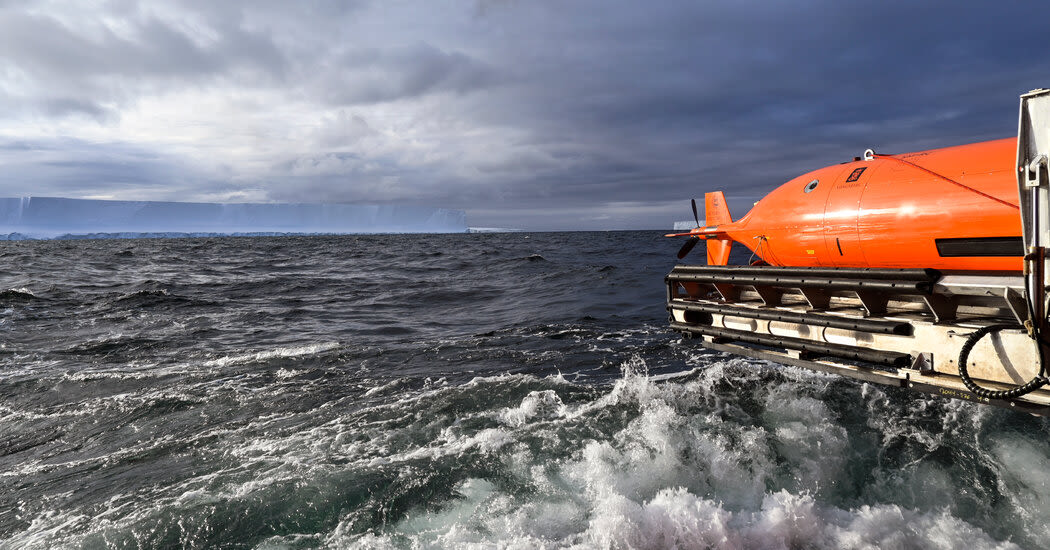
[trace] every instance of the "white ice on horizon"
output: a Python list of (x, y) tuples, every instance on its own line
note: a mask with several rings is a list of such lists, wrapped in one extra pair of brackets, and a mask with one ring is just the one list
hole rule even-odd
[(16, 234), (36, 238), (103, 233), (135, 234), (180, 233), (439, 233), (464, 233), (468, 231), (464, 211), (411, 205), (319, 204), (296, 204), (206, 203), (98, 200), (45, 197), (24, 197), (20, 198), (0, 198), (0, 234)]

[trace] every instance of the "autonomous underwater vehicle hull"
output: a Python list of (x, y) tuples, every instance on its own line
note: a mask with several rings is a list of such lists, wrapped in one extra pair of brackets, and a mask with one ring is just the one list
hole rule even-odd
[[(744, 217), (733, 222), (721, 191), (705, 195), (705, 222), (694, 230), (669, 236), (690, 236), (678, 257), (683, 257), (699, 240), (706, 240), (708, 265), (677, 265), (665, 279), (671, 328), (713, 349), (946, 396), (1050, 415), (1050, 396), (1044, 367), (1048, 269), (1045, 247), (1050, 243), (1050, 180), (1047, 176), (1047, 156), (1050, 152), (1050, 90), (1036, 90), (1022, 96), (1019, 137), (902, 155), (880, 155), (869, 150), (851, 162), (823, 168), (788, 181), (765, 197)], [(757, 260), (750, 266), (727, 266), (733, 242), (745, 245)]]

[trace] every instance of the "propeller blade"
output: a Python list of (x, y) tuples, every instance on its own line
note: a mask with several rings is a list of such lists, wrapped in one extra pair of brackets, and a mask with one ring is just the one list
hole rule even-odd
[(696, 203), (695, 198), (691, 199), (691, 203), (692, 209), (696, 223), (698, 228), (701, 227), (699, 220), (698, 213), (698, 211)]
[(694, 236), (687, 240), (683, 245), (679, 251), (677, 255), (677, 259), (683, 259), (696, 245), (702, 239)]

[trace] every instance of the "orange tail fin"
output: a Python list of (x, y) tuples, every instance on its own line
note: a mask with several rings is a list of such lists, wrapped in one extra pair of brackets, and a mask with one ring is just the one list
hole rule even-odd
[[(705, 193), (705, 225), (709, 227), (732, 223), (731, 214), (726, 203), (723, 191)], [(708, 265), (727, 265), (729, 258), (733, 240), (727, 239), (707, 239), (706, 244)]]

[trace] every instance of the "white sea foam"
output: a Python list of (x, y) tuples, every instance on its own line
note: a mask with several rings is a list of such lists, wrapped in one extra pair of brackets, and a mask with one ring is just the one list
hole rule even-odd
[[(608, 439), (587, 442), (568, 462), (553, 464), (508, 440), (513, 432), (501, 432), (499, 449), (506, 451), (505, 465), (536, 488), (528, 497), (505, 493), (486, 480), (468, 479), (457, 488), (462, 497), (440, 511), (419, 510), (383, 532), (354, 534), (345, 522), (328, 535), (327, 544), (334, 547), (393, 548), (410, 541), (411, 546), (454, 548), (894, 548), (1019, 548), (1014, 543), (997, 541), (982, 530), (937, 507), (932, 511), (913, 510), (891, 503), (846, 507), (822, 502), (814, 495), (843, 479), (848, 450), (847, 435), (823, 402), (799, 393), (799, 387), (773, 387), (765, 397), (764, 427), (728, 426), (717, 413), (688, 412), (733, 364), (726, 362), (684, 385), (656, 384), (644, 374), (644, 363), (634, 359), (626, 366), (624, 378), (597, 401), (567, 407), (553, 389), (529, 393), (519, 406), (503, 409), (497, 417), (511, 428), (553, 430), (551, 424), (600, 415), (623, 405), (640, 406), (640, 414)], [(766, 487), (785, 465), (799, 488), (770, 491)], [(1029, 475), (1045, 476), (1041, 461), (1032, 459)], [(804, 382), (819, 387), (827, 380), (802, 376)], [(1033, 504), (1044, 510), (1050, 507), (1038, 500)], [(459, 441), (461, 450), (470, 438)]]
[(510, 426), (521, 427), (531, 420), (557, 417), (564, 415), (566, 408), (557, 394), (554, 390), (531, 391), (523, 400), (519, 406), (508, 408), (500, 412), (499, 416), (502, 421)]
[(995, 438), (991, 446), (992, 454), (1004, 486), (1003, 492), (1022, 516), (1026, 525), (1037, 534), (1040, 539), (1050, 541), (1050, 455), (1046, 446), (1042, 444), (1036, 445), (1015, 435), (1002, 435)]
[(161, 378), (171, 376), (188, 374), (194, 370), (191, 365), (181, 364), (162, 366), (152, 362), (140, 361), (132, 361), (123, 368), (115, 369), (111, 367), (88, 367), (80, 370), (67, 372), (62, 375), (64, 379), (78, 382), (111, 379), (124, 380)]
[(268, 350), (231, 355), (205, 361), (202, 366), (220, 368), (232, 365), (248, 363), (260, 362), (275, 358), (290, 358), (314, 355), (339, 348), (340, 344), (336, 342), (324, 342), (315, 344), (300, 346), (284, 347)]
[[(202, 440), (222, 441), (219, 449), (227, 466), (170, 486), (143, 508), (141, 499), (113, 504), (92, 526), (72, 515), (40, 516), (31, 529), (7, 541), (19, 547), (77, 546), (86, 535), (146, 528), (175, 513), (232, 501), (251, 503), (294, 498), (289, 488), (326, 486), (355, 473), (404, 472), (406, 487), (425, 482), (427, 464), (494, 463), (504, 481), (469, 475), (456, 485), (453, 498), (437, 508), (427, 502), (361, 532), (360, 513), (349, 513), (328, 532), (288, 534), (269, 538), (258, 547), (417, 548), (921, 548), (1014, 549), (1018, 545), (1001, 541), (950, 512), (953, 483), (950, 472), (934, 463), (915, 464), (902, 473), (932, 493), (920, 506), (875, 500), (847, 502), (836, 498), (835, 485), (848, 482), (846, 468), (851, 452), (847, 431), (820, 396), (830, 378), (776, 366), (784, 384), (762, 383), (763, 364), (736, 359), (711, 363), (673, 381), (652, 379), (643, 360), (634, 358), (625, 364), (623, 378), (591, 399), (568, 398), (582, 389), (558, 375), (542, 379), (520, 374), (476, 378), (462, 385), (436, 384), (362, 410), (337, 414), (326, 422), (281, 434), (269, 428), (289, 420), (286, 416), (263, 417), (223, 435), (201, 434)], [(997, 464), (1017, 508), (1027, 511), (1018, 524), (1034, 530), (1033, 540), (1050, 540), (1050, 501), (1044, 497), (1050, 478), (1050, 457), (1027, 439), (1003, 436), (993, 440), (988, 464)], [(865, 388), (857, 403), (889, 418), (870, 421), (882, 438), (936, 449), (938, 443), (896, 425), (929, 404), (913, 403), (914, 411), (894, 411), (878, 389)], [(496, 391), (517, 392), (517, 403), (498, 402), (474, 406)], [(945, 430), (956, 434), (963, 419), (949, 405)], [(738, 393), (754, 400), (747, 408), (735, 397)]]
[(284, 380), (292, 378), (297, 375), (297, 371), (291, 369), (281, 368), (274, 373), (277, 378)]

